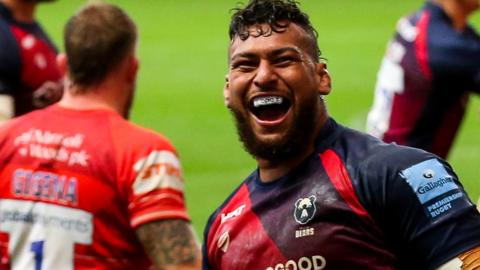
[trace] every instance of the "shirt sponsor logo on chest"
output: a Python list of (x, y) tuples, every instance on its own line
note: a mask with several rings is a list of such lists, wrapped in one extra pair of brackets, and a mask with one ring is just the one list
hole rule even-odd
[(316, 256), (308, 257), (302, 257), (298, 260), (289, 260), (285, 263), (280, 263), (273, 266), (268, 267), (264, 270), (318, 270), (325, 269), (326, 265), (326, 260), (323, 256), (315, 255)]
[(245, 207), (245, 203), (234, 210), (226, 214), (224, 213), (222, 213), (221, 218), (221, 224), (222, 224), (227, 221), (231, 219), (235, 218), (241, 215)]

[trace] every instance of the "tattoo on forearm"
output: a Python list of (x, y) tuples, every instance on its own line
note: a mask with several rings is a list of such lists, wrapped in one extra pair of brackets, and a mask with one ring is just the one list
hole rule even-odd
[(164, 269), (164, 265), (185, 265), (194, 264), (199, 254), (199, 247), (189, 223), (183, 220), (165, 220), (150, 223), (140, 226), (137, 230), (137, 234), (145, 249), (155, 266), (160, 270)]

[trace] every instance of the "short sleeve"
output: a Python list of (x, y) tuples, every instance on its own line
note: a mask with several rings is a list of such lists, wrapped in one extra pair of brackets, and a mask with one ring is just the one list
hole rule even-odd
[(5, 95), (12, 95), (12, 92), (19, 80), (21, 71), (21, 62), (18, 48), (17, 47), (17, 43), (10, 30), (9, 25), (5, 21), (0, 18), (0, 94)]
[(184, 198), (184, 184), (180, 161), (177, 156), (174, 148), (169, 144), (165, 142), (153, 143), (135, 151), (133, 161), (129, 166), (128, 178), (126, 182), (128, 193), (128, 210), (130, 214), (130, 220), (131, 226), (135, 228), (143, 224), (157, 220), (166, 219), (178, 219), (189, 220), (186, 210)]
[[(397, 164), (388, 167), (375, 177), (382, 180), (376, 181), (375, 194), (371, 196), (373, 200), (369, 206), (386, 235), (387, 240), (398, 257), (399, 269), (434, 269), (447, 261), (472, 248), (480, 245), (480, 215), (466, 193), (453, 170), (446, 162), (428, 153), (405, 148), (402, 153), (396, 153), (402, 158), (396, 158)], [(389, 159), (385, 159), (383, 163), (389, 163)], [(371, 172), (369, 177), (374, 177)]]

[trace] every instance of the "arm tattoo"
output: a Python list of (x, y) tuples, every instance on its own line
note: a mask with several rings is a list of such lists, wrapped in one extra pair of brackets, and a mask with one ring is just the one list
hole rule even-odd
[(138, 237), (155, 266), (160, 270), (165, 269), (165, 266), (188, 265), (194, 265), (199, 259), (199, 246), (190, 225), (187, 221), (176, 219), (166, 220), (156, 221), (142, 225), (136, 231)]

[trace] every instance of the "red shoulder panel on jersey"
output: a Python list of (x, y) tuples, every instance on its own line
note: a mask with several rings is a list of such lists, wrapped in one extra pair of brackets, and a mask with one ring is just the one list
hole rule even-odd
[(364, 208), (359, 201), (356, 195), (347, 170), (346, 169), (344, 164), (338, 155), (331, 149), (327, 149), (327, 150), (319, 155), (323, 165), (330, 179), (334, 186), (341, 196), (352, 210), (358, 215), (365, 218), (370, 222), (374, 223), (373, 219), (371, 218), (369, 214)]

